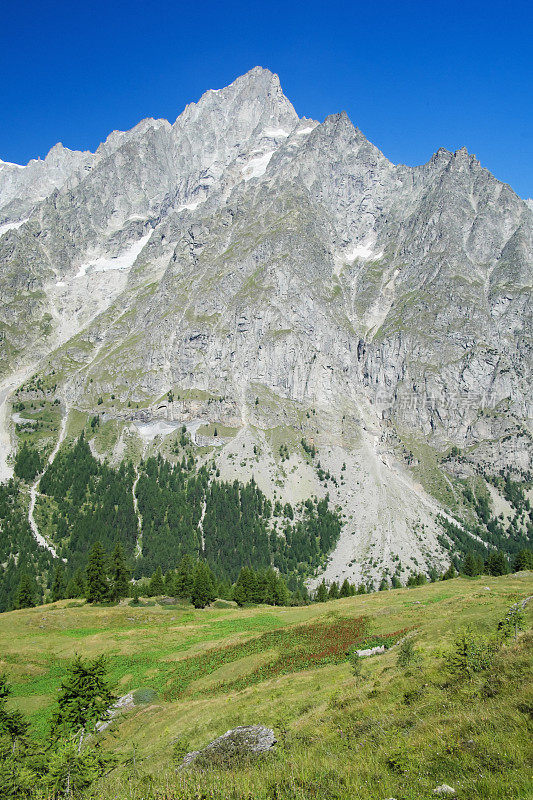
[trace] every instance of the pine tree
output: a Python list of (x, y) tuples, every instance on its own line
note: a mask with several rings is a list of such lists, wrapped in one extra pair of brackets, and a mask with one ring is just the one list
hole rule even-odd
[(166, 596), (173, 597), (176, 593), (175, 589), (176, 587), (176, 574), (174, 570), (168, 570), (164, 577), (164, 588)]
[(381, 582), (380, 581), (379, 591), (386, 591), (390, 589), (388, 580), (386, 576), (383, 576)]
[(328, 597), (328, 592), (325, 580), (322, 581), (317, 588), (315, 595), (315, 602), (323, 602), (327, 601)]
[(486, 563), (486, 569), (489, 575), (496, 576), (504, 575), (509, 573), (509, 565), (506, 556), (502, 551), (498, 550), (499, 551), (492, 551), (489, 556)]
[(278, 606), (285, 606), (289, 604), (290, 598), (290, 594), (284, 579), (280, 575), (276, 576), (276, 581), (274, 593), (274, 604)]
[(194, 572), (194, 579), (191, 599), (195, 608), (203, 608), (215, 599), (215, 594), (213, 582), (210, 569), (205, 562), (198, 562)]
[(246, 566), (241, 568), (240, 573), (234, 588), (234, 600), (241, 606), (246, 603), (257, 602), (258, 581), (254, 571), (249, 567)]
[(35, 589), (34, 582), (26, 572), (23, 572), (19, 583), (15, 598), (15, 609), (21, 609), (33, 607), (36, 605), (35, 600)]
[(111, 568), (110, 572), (111, 584), (110, 594), (112, 600), (117, 601), (129, 595), (129, 590), (131, 574), (126, 564), (124, 552), (122, 545), (118, 542), (111, 557)]
[(161, 566), (158, 566), (151, 578), (149, 584), (149, 590), (151, 596), (156, 596), (164, 594), (164, 583), (162, 571)]
[(81, 568), (78, 568), (71, 579), (69, 580), (66, 591), (66, 598), (78, 598), (86, 596), (86, 584), (83, 572)]
[(328, 598), (331, 600), (332, 599), (337, 599), (339, 596), (339, 590), (338, 583), (334, 580), (330, 587), (328, 594)]
[(477, 564), (472, 551), (469, 551), (466, 556), (463, 565), (463, 571), (465, 575), (472, 577), (477, 574)]
[(109, 587), (107, 575), (107, 560), (105, 551), (98, 540), (93, 546), (90, 553), (86, 571), (86, 581), (87, 585), (86, 590), (87, 601), (90, 603), (98, 603), (107, 601), (109, 598)]
[(348, 597), (351, 595), (351, 587), (349, 582), (347, 578), (345, 578), (340, 589), (339, 595), (341, 598)]
[(65, 600), (67, 588), (64, 570), (62, 563), (58, 562), (55, 569), (51, 591), (51, 595), (52, 603), (64, 599)]
[(182, 599), (190, 599), (193, 588), (193, 575), (194, 565), (191, 556), (187, 554), (184, 555), (179, 564), (177, 569), (175, 583), (175, 588), (177, 596)]
[(62, 681), (58, 698), (58, 708), (53, 715), (51, 729), (53, 741), (63, 736), (72, 736), (79, 737), (79, 750), (86, 735), (93, 732), (97, 723), (109, 720), (109, 711), (116, 699), (106, 677), (106, 661), (104, 657), (100, 657), (94, 660), (83, 661), (81, 657), (76, 656), (68, 671), (66, 678)]
[(455, 578), (456, 574), (455, 569), (452, 562), (449, 566), (448, 568), (445, 572), (442, 577), (442, 580), (447, 580)]
[(533, 570), (533, 554), (530, 550), (524, 549), (517, 553), (513, 565), (513, 571), (516, 572), (526, 570)]

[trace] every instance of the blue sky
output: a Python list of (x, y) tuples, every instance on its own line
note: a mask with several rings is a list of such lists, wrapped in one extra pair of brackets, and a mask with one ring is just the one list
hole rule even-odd
[(454, 150), (464, 145), (498, 178), (509, 183), (523, 197), (533, 196), (533, 6), (530, 2), (433, 2), (371, 2), (314, 2), (252, 2), (178, 2), (134, 0), (32, 2), (5, 0), (0, 13), (0, 159), (22, 163), (46, 152), (58, 140), (71, 149), (94, 149), (112, 129), (127, 129), (146, 116), (176, 118), (186, 103), (197, 99), (207, 88), (220, 88), (258, 63), (278, 73), (284, 90), (299, 114), (323, 120), (326, 115), (345, 109), (353, 122), (395, 163), (418, 164), (426, 162), (439, 146)]

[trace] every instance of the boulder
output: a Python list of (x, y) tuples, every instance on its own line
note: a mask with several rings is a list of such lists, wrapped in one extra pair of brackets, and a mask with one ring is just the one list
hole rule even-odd
[(240, 762), (253, 760), (271, 749), (277, 741), (273, 729), (258, 725), (242, 726), (230, 730), (207, 745), (204, 749), (186, 754), (183, 760), (182, 767), (194, 766), (203, 769), (213, 766), (232, 766)]
[(442, 784), (434, 789), (433, 792), (434, 795), (448, 797), (456, 797), (456, 792), (454, 788), (446, 784)]

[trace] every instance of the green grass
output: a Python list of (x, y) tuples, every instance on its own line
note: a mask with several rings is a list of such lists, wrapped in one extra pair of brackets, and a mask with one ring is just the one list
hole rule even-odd
[[(108, 653), (110, 674), (119, 694), (141, 689), (137, 706), (114, 722), (102, 741), (119, 756), (119, 764), (98, 790), (96, 797), (138, 800), (152, 798), (237, 798), (257, 800), (320, 798), (430, 800), (433, 788), (444, 782), (453, 785), (464, 800), (524, 799), (531, 796), (531, 660), (532, 632), (503, 647), (491, 669), (466, 682), (457, 682), (447, 673), (443, 657), (459, 627), (469, 624), (482, 633), (491, 633), (512, 603), (533, 593), (532, 572), (497, 578), (461, 579), (296, 608), (211, 608), (198, 612), (187, 606), (74, 607), (71, 601), (0, 615), (0, 670), (5, 671), (14, 689), (13, 704), (29, 716), (36, 731), (44, 736), (55, 693), (72, 655), (92, 656)], [(173, 757), (174, 747), (197, 749), (236, 725), (257, 724), (274, 726), (279, 743), (269, 758), (255, 765), (239, 765), (233, 771), (177, 772)], [(422, 659), (410, 671), (397, 667), (397, 649), (363, 661), (363, 677), (355, 679), (343, 653), (354, 643), (361, 648), (387, 636), (394, 643), (405, 629), (412, 629)], [(526, 617), (531, 630), (533, 611), (531, 602)]]

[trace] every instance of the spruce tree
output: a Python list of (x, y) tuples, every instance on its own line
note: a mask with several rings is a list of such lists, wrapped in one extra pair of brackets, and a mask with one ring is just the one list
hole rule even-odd
[(67, 584), (66, 595), (67, 598), (78, 598), (86, 596), (86, 582), (82, 569), (78, 568)]
[(274, 601), (275, 605), (280, 606), (285, 606), (289, 604), (290, 598), (290, 594), (284, 579), (283, 577), (278, 575), (277, 578), (275, 588)]
[(499, 551), (492, 551), (489, 556), (486, 563), (486, 569), (489, 575), (498, 576), (504, 575), (509, 573), (509, 565), (506, 556), (502, 551), (498, 550)]
[(129, 595), (129, 589), (131, 574), (127, 566), (123, 548), (121, 544), (117, 543), (111, 558), (111, 568), (110, 572), (111, 584), (110, 591), (112, 600), (117, 601)]
[(529, 570), (533, 569), (533, 554), (530, 550), (524, 549), (517, 553), (513, 565), (513, 571), (518, 572), (518, 571)]
[(85, 661), (77, 655), (68, 671), (66, 678), (62, 681), (58, 698), (58, 708), (53, 715), (51, 729), (53, 741), (65, 735), (79, 738), (79, 750), (86, 735), (94, 732), (97, 723), (106, 721), (109, 717), (109, 711), (116, 699), (106, 676), (106, 661), (104, 657), (100, 657), (94, 660)]
[(20, 579), (15, 598), (15, 609), (21, 609), (33, 607), (36, 605), (35, 600), (35, 589), (34, 582), (26, 572), (23, 572)]
[(161, 566), (158, 566), (154, 573), (153, 573), (149, 583), (149, 590), (151, 596), (156, 596), (164, 594), (164, 583), (162, 571)]
[(463, 571), (465, 575), (472, 577), (477, 574), (477, 564), (472, 551), (469, 551), (466, 556), (463, 565)]
[(203, 608), (215, 599), (215, 592), (211, 572), (208, 566), (205, 562), (198, 562), (195, 569), (193, 587), (191, 597), (192, 602), (195, 608)]
[(340, 589), (339, 596), (342, 598), (349, 597), (351, 594), (351, 587), (349, 582), (347, 578), (345, 578)]
[(98, 603), (107, 601), (109, 598), (109, 587), (107, 573), (107, 560), (105, 551), (98, 540), (93, 546), (90, 553), (86, 571), (86, 594), (88, 603)]
[(315, 602), (325, 602), (328, 598), (328, 592), (327, 587), (323, 579), (317, 588), (315, 595)]
[(339, 590), (338, 583), (334, 580), (330, 587), (328, 594), (328, 598), (331, 599), (337, 599), (339, 596)]
[(67, 588), (64, 570), (62, 563), (58, 562), (56, 565), (51, 590), (51, 595), (52, 603), (64, 599), (65, 600)]
[(190, 555), (186, 554), (181, 560), (176, 571), (175, 588), (177, 596), (182, 599), (190, 599), (193, 588), (193, 574), (194, 566), (193, 561)]

